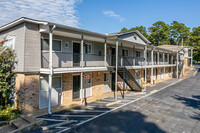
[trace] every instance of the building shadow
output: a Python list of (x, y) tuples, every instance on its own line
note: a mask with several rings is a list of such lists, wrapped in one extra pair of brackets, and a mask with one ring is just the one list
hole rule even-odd
[(148, 117), (143, 114), (139, 112), (133, 111), (114, 111), (98, 118), (73, 129), (71, 132), (74, 133), (117, 133), (163, 133), (167, 132), (163, 130), (156, 125), (156, 123), (151, 122), (144, 120)]
[[(191, 108), (196, 109), (200, 110), (200, 95), (194, 95), (191, 97), (184, 97), (176, 95), (172, 97), (180, 101), (185, 105), (189, 107), (193, 107)], [(190, 118), (200, 121), (200, 113), (194, 112), (194, 115), (192, 116), (190, 116)]]

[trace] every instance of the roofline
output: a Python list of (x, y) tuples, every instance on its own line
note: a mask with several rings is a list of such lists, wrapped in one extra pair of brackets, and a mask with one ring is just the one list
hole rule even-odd
[(9, 23), (4, 25), (0, 27), (0, 32), (10, 28), (24, 22), (28, 22), (32, 23), (41, 24), (47, 25), (49, 23), (45, 21), (41, 21), (28, 18), (24, 17), (22, 17), (18, 19)]
[(137, 30), (131, 30), (133, 31), (121, 32), (115, 33), (107, 34), (107, 36), (111, 37), (124, 35), (132, 33), (137, 33), (147, 44), (151, 44), (151, 42), (145, 37)]

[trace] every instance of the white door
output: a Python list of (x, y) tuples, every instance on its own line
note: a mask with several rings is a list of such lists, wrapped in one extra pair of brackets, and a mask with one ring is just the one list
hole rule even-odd
[(91, 82), (92, 76), (91, 78), (91, 73), (84, 73), (83, 82), (83, 88), (81, 92), (80, 91), (81, 95), (81, 98), (84, 98), (92, 96), (92, 91)]
[(107, 73), (104, 73), (104, 93), (111, 92), (112, 91), (111, 86), (111, 76), (109, 72), (105, 72)]
[[(52, 78), (52, 83), (51, 98), (51, 106), (53, 106), (61, 104), (62, 92), (62, 80), (61, 76), (57, 76)], [(40, 84), (39, 99), (39, 107), (40, 109), (48, 107), (48, 77), (40, 77)]]
[(161, 67), (160, 69), (160, 76), (162, 80), (163, 78), (163, 72)]

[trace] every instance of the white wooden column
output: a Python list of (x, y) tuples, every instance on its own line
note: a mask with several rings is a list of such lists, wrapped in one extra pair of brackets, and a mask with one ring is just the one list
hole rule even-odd
[[(84, 37), (82, 34), (81, 39), (81, 66), (83, 69), (84, 65), (84, 56), (83, 58), (84, 50), (83, 52), (84, 48), (83, 46), (84, 44)], [(81, 72), (81, 74), (80, 81), (81, 79), (80, 83), (81, 81), (80, 85), (80, 89), (81, 101), (81, 105), (83, 102), (83, 72)]]
[(165, 53), (163, 51), (163, 66), (165, 63)]
[(52, 50), (53, 44), (53, 30), (54, 30), (56, 26), (54, 25), (52, 29), (50, 30), (49, 35), (49, 68), (50, 72), (48, 82), (49, 84), (48, 89), (49, 87), (48, 92), (48, 114), (51, 114), (51, 97), (52, 83), (53, 68)]
[(107, 64), (107, 45), (106, 40), (105, 38), (104, 51), (104, 65), (106, 68)]
[(147, 72), (147, 68), (146, 70), (147, 62), (147, 44), (144, 48), (144, 55), (145, 63), (144, 61), (145, 67), (145, 73), (144, 80), (145, 82), (144, 91), (146, 91), (146, 86), (147, 78), (146, 80)]
[(172, 65), (173, 63), (174, 58), (173, 60), (174, 54), (173, 56), (172, 54), (171, 59)]
[(165, 54), (163, 50), (163, 66), (164, 64), (163, 73), (163, 78), (165, 81)]
[(154, 62), (153, 57), (153, 55), (154, 47), (151, 51), (151, 63), (152, 61), (151, 70), (151, 84), (153, 84), (153, 78), (154, 80), (153, 76), (154, 78), (153, 72), (154, 64), (153, 60)]
[(157, 60), (158, 64), (156, 65), (159, 65), (159, 57), (160, 59), (159, 55), (159, 51), (158, 50), (157, 56)]
[(192, 65), (193, 59), (193, 49), (191, 49), (191, 68), (193, 64)]
[(179, 53), (177, 51), (177, 60), (176, 64), (177, 68), (177, 79), (178, 77), (178, 70), (179, 58)]
[(83, 54), (84, 54), (83, 50), (84, 40), (84, 36), (82, 34), (81, 39), (81, 67), (84, 67), (84, 60), (83, 62), (84, 59)]
[(118, 73), (118, 42), (119, 44), (118, 39), (117, 37), (116, 44), (116, 66), (115, 70), (116, 68), (115, 75), (115, 102), (117, 99), (117, 83), (118, 77), (117, 79)]
[(167, 55), (167, 61), (168, 63), (166, 64), (170, 64), (169, 61), (169, 52)]

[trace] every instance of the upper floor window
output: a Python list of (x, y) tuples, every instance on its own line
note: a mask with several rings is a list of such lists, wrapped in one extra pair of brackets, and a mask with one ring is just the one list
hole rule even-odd
[(150, 56), (150, 53), (148, 51), (147, 53), (147, 58), (151, 57)]
[(136, 51), (136, 57), (140, 57), (140, 51)]
[[(53, 40), (53, 46), (52, 47), (53, 51), (60, 52), (61, 50), (61, 46), (62, 48), (61, 43), (61, 41), (59, 40)], [(41, 49), (47, 51), (49, 51), (49, 39), (42, 39), (41, 42)]]
[(128, 54), (128, 50), (122, 49), (122, 56), (126, 56), (127, 58)]
[(11, 49), (12, 50), (14, 50), (15, 44), (15, 36), (7, 36), (5, 39), (5, 41), (3, 45), (5, 47), (7, 47)]
[(90, 44), (86, 44), (85, 42), (84, 47), (86, 55), (87, 54), (92, 54), (92, 45)]

